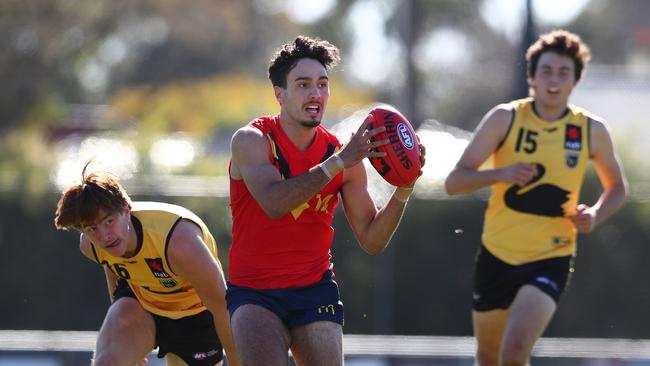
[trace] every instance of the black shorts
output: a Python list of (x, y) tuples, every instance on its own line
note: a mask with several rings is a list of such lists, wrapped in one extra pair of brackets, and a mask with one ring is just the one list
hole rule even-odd
[[(206, 310), (195, 315), (174, 319), (152, 314), (155, 323), (156, 343), (158, 350), (158, 358), (164, 358), (167, 353), (172, 353), (179, 357), (190, 366), (212, 366), (223, 359), (223, 352), (222, 345), (218, 337), (211, 312)], [(122, 297), (128, 297), (137, 298), (125, 280), (119, 278), (114, 294), (115, 301)]]
[(337, 283), (333, 279), (333, 271), (327, 270), (319, 282), (304, 287), (279, 289), (257, 289), (233, 285), (229, 282), (226, 296), (230, 317), (238, 307), (247, 304), (254, 304), (269, 310), (277, 315), (289, 329), (302, 325), (318, 321), (331, 321), (343, 325), (344, 319), (344, 313)]
[(525, 285), (533, 285), (548, 295), (557, 303), (568, 284), (573, 268), (573, 256), (558, 257), (517, 265), (511, 265), (502, 261), (489, 252), (485, 247), (481, 246), (477, 253), (474, 273), (473, 310), (478, 311), (487, 311), (495, 309), (508, 309), (520, 288)]

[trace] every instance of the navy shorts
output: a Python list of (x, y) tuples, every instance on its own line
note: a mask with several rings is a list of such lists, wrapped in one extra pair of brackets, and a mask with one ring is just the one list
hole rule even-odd
[(330, 321), (343, 325), (344, 319), (344, 312), (337, 283), (333, 279), (333, 271), (327, 270), (319, 282), (304, 287), (277, 289), (257, 289), (233, 285), (229, 282), (226, 297), (229, 312), (231, 317), (238, 307), (247, 304), (254, 304), (269, 310), (278, 316), (289, 329), (318, 321)]
[(473, 298), (473, 310), (478, 311), (487, 311), (495, 309), (508, 309), (520, 288), (525, 285), (533, 285), (548, 295), (557, 303), (568, 284), (573, 268), (573, 256), (558, 257), (517, 265), (511, 265), (502, 261), (489, 252), (485, 247), (481, 246), (478, 251), (475, 264)]
[[(182, 359), (186, 364), (194, 366), (203, 366), (214, 365), (223, 359), (223, 349), (217, 334), (212, 314), (207, 310), (197, 314), (177, 319), (173, 319), (153, 314), (156, 330), (156, 345), (159, 349), (157, 358), (164, 358), (167, 353), (173, 353)], [(126, 281), (119, 278), (114, 294), (114, 300), (124, 297), (137, 298)]]

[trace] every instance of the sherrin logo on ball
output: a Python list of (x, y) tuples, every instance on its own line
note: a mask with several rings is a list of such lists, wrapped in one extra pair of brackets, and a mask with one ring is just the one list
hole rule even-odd
[(409, 186), (418, 176), (421, 168), (420, 155), (416, 135), (409, 121), (398, 111), (392, 107), (388, 106), (374, 107), (369, 113), (372, 117), (372, 122), (369, 124), (368, 129), (377, 128), (383, 126), (386, 128), (385, 132), (379, 133), (372, 138), (373, 141), (388, 139), (390, 144), (381, 146), (376, 149), (378, 151), (386, 152), (386, 156), (381, 158), (369, 158), (372, 165), (379, 174), (389, 183), (396, 186)]

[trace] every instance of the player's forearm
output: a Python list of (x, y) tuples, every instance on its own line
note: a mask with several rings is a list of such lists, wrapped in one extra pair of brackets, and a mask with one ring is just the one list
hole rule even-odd
[(472, 192), (491, 185), (499, 181), (499, 170), (494, 169), (477, 171), (478, 170), (460, 167), (455, 167), (445, 180), (445, 188), (447, 193), (451, 195), (466, 193)]
[(273, 183), (269, 189), (268, 195), (259, 201), (261, 206), (267, 215), (273, 219), (279, 219), (296, 208), (309, 200), (328, 184), (333, 178), (343, 170), (342, 164), (337, 164), (336, 158), (329, 158), (323, 163), (312, 168), (307, 172), (298, 176), (282, 181)]
[(233, 338), (230, 324), (230, 320), (226, 309), (225, 309), (221, 311), (218, 310), (212, 311), (213, 316), (218, 335), (226, 354), (228, 361), (228, 365), (240, 366)]
[(596, 211), (596, 225), (598, 225), (604, 221), (619, 209), (621, 208), (627, 196), (627, 188), (624, 182), (615, 186), (607, 188), (601, 195), (594, 207)]
[(363, 235), (358, 238), (361, 246), (368, 254), (375, 255), (380, 253), (386, 248), (400, 223), (410, 195), (411, 190), (407, 190), (402, 188), (397, 188), (386, 205), (379, 211), (368, 225)]

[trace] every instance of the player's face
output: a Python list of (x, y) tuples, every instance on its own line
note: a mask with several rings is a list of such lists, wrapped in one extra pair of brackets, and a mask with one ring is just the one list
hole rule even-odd
[(124, 255), (127, 251), (129, 244), (129, 235), (131, 226), (130, 221), (130, 213), (129, 209), (111, 214), (103, 210), (100, 211), (96, 221), (82, 228), (82, 233), (89, 238), (92, 243), (113, 256), (119, 257)]
[(287, 85), (286, 89), (276, 87), (275, 92), (282, 109), (283, 115), (305, 127), (316, 127), (321, 123), (329, 96), (329, 81), (326, 69), (321, 63), (314, 59), (306, 58), (300, 60), (287, 76)]
[(529, 83), (534, 91), (536, 100), (541, 104), (551, 107), (565, 107), (568, 102), (568, 99), (576, 84), (574, 69), (575, 67), (574, 62), (570, 57), (551, 52), (545, 52), (540, 56), (537, 67), (533, 78), (529, 78)]

